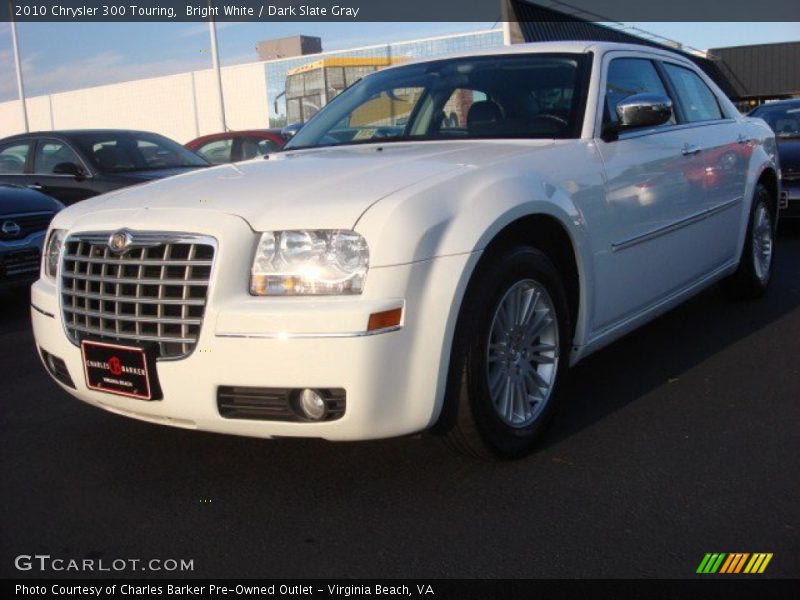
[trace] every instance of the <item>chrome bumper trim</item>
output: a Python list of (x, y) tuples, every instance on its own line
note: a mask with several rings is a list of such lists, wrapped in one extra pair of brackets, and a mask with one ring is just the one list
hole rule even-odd
[(272, 332), (216, 333), (214, 337), (227, 338), (266, 339), (308, 339), (331, 338), (350, 338), (365, 337), (389, 333), (401, 330), (403, 326), (395, 326), (386, 328), (369, 331), (357, 332), (316, 332), (302, 333)]

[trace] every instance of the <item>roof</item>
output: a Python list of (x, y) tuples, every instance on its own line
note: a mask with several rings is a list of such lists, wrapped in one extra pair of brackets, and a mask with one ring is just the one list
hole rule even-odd
[[(585, 53), (594, 52), (602, 54), (612, 51), (630, 51), (645, 52), (690, 62), (686, 57), (678, 53), (644, 44), (630, 44), (610, 42), (601, 42), (589, 40), (538, 42), (460, 52), (415, 59), (411, 64), (421, 64), (459, 58), (524, 54), (551, 53)], [(402, 65), (394, 65), (393, 69)]]
[(249, 137), (262, 137), (266, 139), (279, 140), (285, 143), (285, 139), (281, 134), (281, 128), (271, 128), (267, 129), (260, 129), (231, 131), (208, 134), (198, 137), (184, 144), (186, 147), (198, 145), (211, 141), (230, 138)]
[(162, 135), (157, 133), (141, 130), (119, 129), (106, 128), (108, 129), (79, 129), (57, 130), (43, 130), (17, 134), (3, 138), (7, 140), (32, 136), (60, 135), (67, 136), (79, 134), (108, 134), (115, 133), (134, 134), (157, 135)]

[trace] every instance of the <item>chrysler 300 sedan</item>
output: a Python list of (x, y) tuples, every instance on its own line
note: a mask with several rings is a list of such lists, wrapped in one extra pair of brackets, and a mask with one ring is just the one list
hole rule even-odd
[(569, 366), (716, 282), (743, 299), (759, 297), (770, 285), (779, 190), (775, 137), (764, 121), (743, 117), (710, 79), (683, 56), (651, 48), (604, 43), (572, 42), (539, 44), (396, 66), (366, 77), (333, 100), (295, 135), (282, 152), (262, 159), (205, 170), (94, 198), (60, 212), (51, 225), (41, 275), (32, 290), (32, 320), (43, 365), (67, 392), (88, 403), (120, 415), (178, 427), (265, 438), (291, 436), (351, 441), (431, 431), (474, 456), (518, 457), (530, 452), (561, 397)]

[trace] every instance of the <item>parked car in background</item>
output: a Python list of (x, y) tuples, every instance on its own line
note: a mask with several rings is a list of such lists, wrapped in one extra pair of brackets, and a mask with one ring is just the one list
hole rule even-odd
[(73, 130), (38, 132), (12, 136), (0, 140), (0, 182), (19, 185), (42, 192), (68, 205), (90, 197), (117, 189), (210, 166), (207, 161), (170, 139), (155, 133), (125, 130)]
[[(392, 67), (364, 77), (323, 108), (272, 158), (220, 167), (90, 200), (62, 211), (51, 225), (40, 279), (32, 286), (32, 325), (45, 366), (65, 391), (104, 410), (154, 423), (239, 435), (364, 440), (432, 430), (469, 455), (519, 457), (531, 451), (561, 400), (567, 368), (718, 281), (733, 296), (753, 299), (765, 293), (771, 281), (779, 185), (775, 136), (762, 120), (743, 117), (713, 81), (686, 57), (656, 48), (587, 41), (522, 45)], [(662, 352), (676, 352), (694, 340), (676, 340)], [(697, 180), (697, 173), (718, 169), (719, 175)], [(621, 363), (617, 377), (634, 377)]]
[(42, 246), (47, 229), (55, 214), (64, 208), (63, 204), (37, 191), (9, 184), (0, 184), (0, 290), (28, 285), (38, 277)]
[(252, 159), (280, 149), (287, 139), (281, 135), (281, 129), (266, 129), (263, 130), (233, 131), (203, 136), (188, 142), (185, 147), (200, 155), (210, 163), (215, 165)]
[(776, 134), (781, 172), (782, 191), (781, 200), (781, 218), (800, 218), (800, 99), (793, 99), (764, 104), (751, 111), (748, 115), (764, 119)]

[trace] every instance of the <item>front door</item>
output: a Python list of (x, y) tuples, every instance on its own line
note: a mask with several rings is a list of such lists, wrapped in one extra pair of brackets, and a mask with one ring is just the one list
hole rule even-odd
[[(701, 218), (705, 210), (704, 190), (689, 176), (698, 166), (698, 155), (687, 151), (687, 135), (674, 116), (670, 122), (658, 127), (626, 131), (613, 141), (596, 140), (606, 173), (605, 204), (585, 214), (588, 221), (594, 217), (596, 224), (589, 223), (594, 251), (597, 291), (592, 321), (594, 333), (599, 333), (640, 312), (684, 287), (697, 275), (696, 258), (690, 254), (704, 251), (692, 229), (692, 224)], [(669, 96), (667, 88), (653, 61), (642, 58), (619, 56), (606, 61), (604, 120), (612, 123), (616, 118), (616, 104), (628, 96), (640, 93), (650, 93)]]

